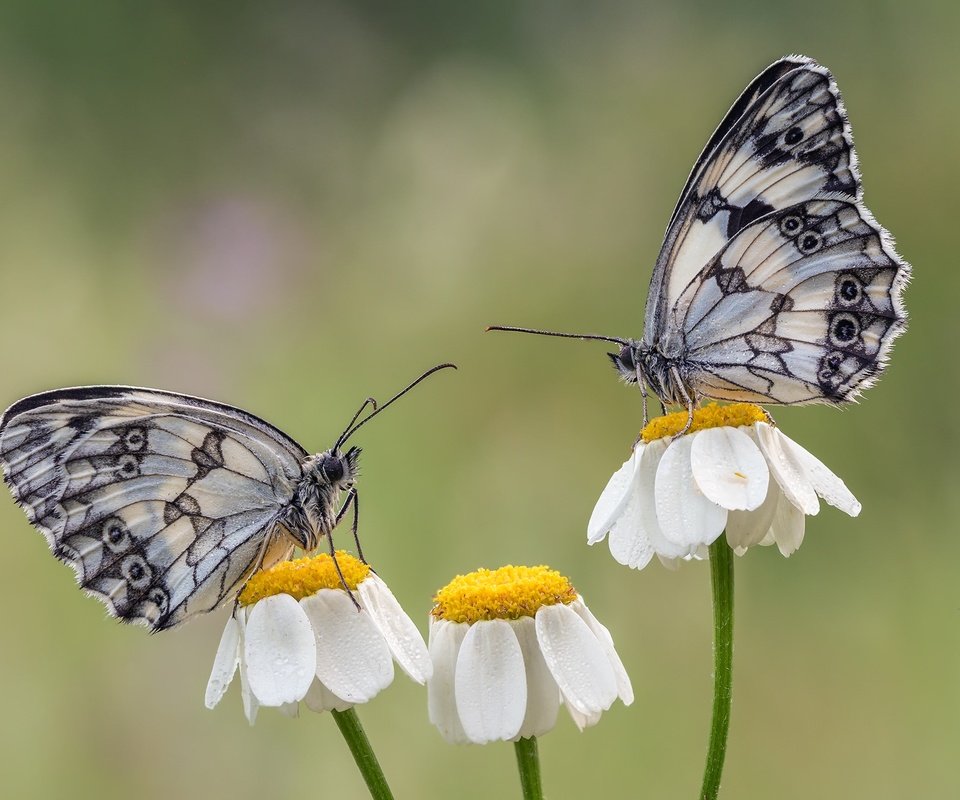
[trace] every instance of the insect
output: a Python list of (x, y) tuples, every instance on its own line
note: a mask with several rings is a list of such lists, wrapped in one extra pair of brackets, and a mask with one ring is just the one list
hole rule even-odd
[(664, 404), (686, 406), (690, 428), (694, 407), (703, 397), (742, 402), (788, 404), (849, 402), (872, 384), (885, 366), (892, 343), (907, 323), (900, 295), (910, 276), (910, 266), (896, 253), (891, 236), (862, 204), (862, 188), (848, 120), (834, 79), (825, 67), (804, 56), (788, 56), (772, 64), (750, 83), (713, 133), (691, 172), (671, 218), (652, 275), (641, 340), (589, 334), (571, 334), (499, 325), (487, 329), (609, 341), (620, 345), (619, 352), (608, 354), (624, 381), (640, 386), (646, 425), (648, 388)]
[(56, 557), (72, 566), (83, 590), (103, 601), (113, 616), (158, 630), (174, 627), (195, 614), (207, 612), (234, 598), (254, 571), (290, 557), (295, 547), (311, 553), (325, 536), (333, 555), (332, 531), (353, 506), (353, 534), (362, 560), (357, 534), (359, 505), (356, 483), (360, 447), (345, 445), (358, 429), (435, 371), (456, 366), (446, 363), (433, 367), (381, 406), (367, 398), (332, 447), (313, 456), (286, 434), (259, 418), (240, 409), (195, 397), (144, 388), (101, 386), (62, 389), (30, 396), (12, 405), (0, 419), (0, 456), (5, 480), (30, 522), (42, 532)]

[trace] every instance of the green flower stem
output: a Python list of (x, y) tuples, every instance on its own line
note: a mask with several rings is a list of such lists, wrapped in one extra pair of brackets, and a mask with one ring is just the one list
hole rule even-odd
[(518, 739), (514, 742), (523, 796), (524, 800), (543, 800), (540, 765), (538, 750), (538, 743), (536, 737)]
[(714, 692), (712, 722), (705, 770), (700, 796), (701, 800), (714, 800), (718, 796), (726, 749), (730, 721), (732, 690), (733, 624), (733, 600), (734, 590), (733, 553), (726, 541), (726, 537), (722, 534), (710, 547), (709, 555), (711, 570), (714, 619)]
[(353, 707), (341, 712), (335, 710), (331, 713), (348, 746), (374, 800), (393, 800), (393, 795), (388, 784), (365, 732)]

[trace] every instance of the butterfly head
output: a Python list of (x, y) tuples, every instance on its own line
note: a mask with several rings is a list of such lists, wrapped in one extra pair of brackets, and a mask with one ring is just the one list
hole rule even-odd
[(353, 487), (357, 476), (358, 468), (358, 459), (361, 451), (359, 447), (354, 446), (342, 453), (339, 448), (333, 448), (314, 456), (314, 466), (319, 477), (332, 488), (336, 490), (347, 490)]
[(617, 353), (608, 353), (609, 357), (623, 380), (627, 383), (637, 383), (644, 363), (642, 343), (632, 340), (627, 340)]

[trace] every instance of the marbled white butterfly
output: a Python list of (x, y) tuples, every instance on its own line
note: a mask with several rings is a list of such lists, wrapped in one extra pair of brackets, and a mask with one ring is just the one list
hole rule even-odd
[(836, 83), (827, 69), (806, 56), (788, 56), (769, 66), (747, 87), (714, 132), (692, 170), (669, 223), (650, 283), (643, 336), (639, 341), (606, 336), (570, 334), (503, 326), (489, 328), (615, 342), (621, 349), (609, 355), (624, 381), (640, 385), (646, 424), (648, 387), (663, 403), (686, 406), (690, 415), (700, 398), (775, 404), (844, 403), (872, 384), (885, 365), (892, 342), (905, 329), (906, 315), (900, 298), (911, 268), (895, 251), (892, 238), (862, 203), (862, 188), (849, 125)]
[(103, 601), (112, 615), (159, 630), (173, 627), (193, 615), (210, 611), (235, 597), (253, 572), (289, 557), (296, 546), (311, 553), (325, 536), (333, 554), (332, 531), (352, 506), (354, 535), (359, 557), (357, 472), (360, 447), (343, 449), (350, 437), (365, 423), (435, 371), (455, 365), (442, 364), (432, 368), (380, 407), (369, 397), (331, 448), (313, 456), (287, 435), (256, 416), (230, 406), (190, 396), (143, 388), (103, 386), (62, 389), (30, 396), (12, 405), (0, 419), (0, 458), (6, 483), (32, 523), (44, 534), (55, 556), (73, 567), (82, 589)]

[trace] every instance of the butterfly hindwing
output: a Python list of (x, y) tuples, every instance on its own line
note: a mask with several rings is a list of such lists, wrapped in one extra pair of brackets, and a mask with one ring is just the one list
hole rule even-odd
[(770, 66), (745, 91), (711, 139), (690, 176), (672, 218), (652, 278), (646, 312), (644, 341), (655, 345), (669, 334), (668, 313), (693, 276), (742, 229), (764, 215), (827, 192), (856, 199), (861, 193), (849, 124), (835, 83), (828, 70), (810, 59), (794, 55)]
[(260, 419), (232, 407), (172, 393), (123, 387), (91, 387), (50, 392), (24, 399), (7, 410), (0, 422), (0, 451), (5, 479), (31, 522), (43, 532), (56, 556), (72, 565), (83, 588), (103, 600), (111, 613), (125, 620), (143, 622), (156, 629), (171, 627), (191, 614), (213, 609), (234, 591), (261, 556), (267, 565), (289, 552), (288, 540), (273, 535), (278, 513), (289, 503), (305, 452), (296, 442)]
[(697, 372), (690, 377), (701, 392), (715, 398), (780, 403), (840, 402), (854, 398), (882, 368), (889, 346), (905, 324), (900, 295), (909, 270), (894, 250), (889, 236), (858, 203), (842, 199), (822, 199), (800, 203), (767, 216), (747, 226), (691, 280), (672, 310), (671, 326), (682, 332), (684, 356)]

